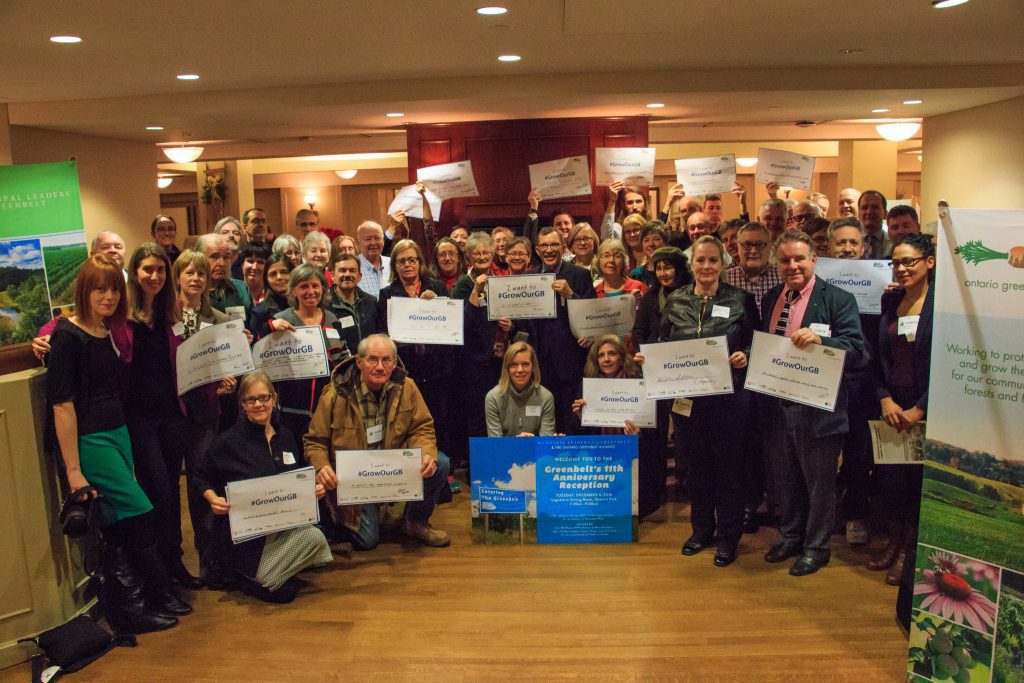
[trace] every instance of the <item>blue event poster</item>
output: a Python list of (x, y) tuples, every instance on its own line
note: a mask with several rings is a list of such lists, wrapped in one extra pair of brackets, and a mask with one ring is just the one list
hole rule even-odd
[(632, 496), (633, 463), (637, 457), (637, 438), (633, 436), (601, 436), (535, 438), (537, 519), (538, 543), (602, 543), (629, 542), (633, 541)]

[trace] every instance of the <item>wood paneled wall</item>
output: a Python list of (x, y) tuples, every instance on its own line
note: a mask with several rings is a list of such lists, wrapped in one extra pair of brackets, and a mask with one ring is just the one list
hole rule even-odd
[[(471, 161), (480, 197), (451, 199), (443, 205), (440, 232), (447, 233), (453, 225), (461, 223), (474, 227), (487, 227), (502, 224), (515, 228), (521, 226), (529, 207), (527, 199), (530, 189), (528, 165), (576, 155), (588, 155), (593, 182), (594, 152), (597, 147), (648, 147), (647, 117), (635, 117), (519, 120), (420, 125), (409, 126), (407, 133), (409, 183), (415, 182), (417, 168), (466, 160)], [(597, 187), (592, 195), (540, 202), (541, 225), (545, 225), (552, 209), (562, 207), (569, 209), (577, 220), (600, 220), (607, 200), (607, 189)]]

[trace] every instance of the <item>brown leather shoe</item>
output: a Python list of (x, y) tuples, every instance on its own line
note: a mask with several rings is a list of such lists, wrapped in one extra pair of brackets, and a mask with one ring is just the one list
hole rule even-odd
[(872, 571), (880, 571), (890, 568), (896, 560), (901, 551), (900, 544), (894, 541), (890, 541), (881, 553), (873, 557), (866, 562), (866, 567)]
[(895, 586), (899, 585), (900, 583), (907, 555), (906, 550), (900, 550), (895, 560), (890, 567), (886, 575), (885, 580), (888, 585)]

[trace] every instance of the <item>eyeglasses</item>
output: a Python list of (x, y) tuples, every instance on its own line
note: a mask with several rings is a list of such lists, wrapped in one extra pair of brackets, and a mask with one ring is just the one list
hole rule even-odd
[(749, 241), (742, 241), (738, 243), (740, 247), (746, 250), (756, 249), (761, 250), (765, 249), (768, 245), (768, 242), (764, 241), (751, 242)]
[(419, 263), (419, 259), (416, 257), (409, 257), (405, 258), (402, 258), (395, 261), (397, 265), (401, 266), (406, 265), (414, 265)]
[(593, 242), (593, 238), (588, 236), (578, 237), (573, 240), (573, 243), (589, 243)]
[(267, 218), (253, 218), (248, 221), (249, 223), (256, 224), (266, 224), (269, 222)]
[(906, 257), (901, 259), (895, 259), (889, 262), (889, 266), (895, 270), (897, 268), (901, 266), (908, 268), (912, 267), (925, 258), (926, 257)]
[(176, 227), (172, 226), (160, 226), (155, 229), (155, 232), (160, 233), (172, 233), (176, 232)]
[(250, 407), (254, 406), (258, 403), (265, 404), (269, 404), (273, 398), (271, 394), (264, 394), (260, 395), (246, 397), (242, 399), (243, 404)]
[(386, 368), (396, 364), (396, 359), (392, 356), (379, 357), (375, 356), (362, 357), (363, 362), (372, 367), (379, 365), (381, 365)]
[(537, 248), (541, 251), (552, 251), (561, 249), (562, 247), (561, 243), (550, 243), (546, 244), (538, 244)]
[(506, 255), (507, 258), (528, 258), (528, 253), (524, 251), (509, 251)]
[(642, 231), (642, 229), (638, 228), (636, 229), (625, 230), (624, 233), (626, 235), (639, 235)]
[[(308, 221), (306, 222), (302, 222), (298, 223), (299, 228), (300, 227), (314, 227), (318, 226), (318, 222)], [(257, 221), (253, 221), (251, 222), (255, 222)]]

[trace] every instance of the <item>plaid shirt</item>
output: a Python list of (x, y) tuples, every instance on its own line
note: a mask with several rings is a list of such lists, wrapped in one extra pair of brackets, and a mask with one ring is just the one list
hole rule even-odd
[(742, 266), (737, 264), (725, 271), (725, 279), (727, 283), (745, 290), (753, 295), (760, 314), (763, 318), (764, 314), (761, 310), (762, 300), (766, 293), (776, 286), (783, 283), (777, 267), (773, 265), (768, 265), (762, 274), (755, 279), (751, 278)]
[[(365, 429), (369, 432), (372, 428), (383, 425), (386, 418), (385, 412), (389, 395), (396, 386), (392, 381), (388, 380), (380, 393), (379, 397), (367, 388), (364, 382), (360, 380), (356, 391)], [(370, 449), (382, 449), (384, 444), (382, 428), (382, 439), (374, 444), (368, 444)]]
[(379, 298), (379, 294), (381, 289), (386, 286), (391, 274), (391, 259), (386, 256), (381, 256), (381, 267), (379, 270), (374, 268), (372, 264), (361, 254), (358, 256), (361, 267), (361, 273), (362, 277), (358, 285), (359, 289), (366, 293)]

